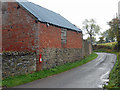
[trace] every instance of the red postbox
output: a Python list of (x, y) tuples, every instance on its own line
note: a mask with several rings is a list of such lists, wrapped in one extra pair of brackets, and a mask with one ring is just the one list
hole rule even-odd
[(40, 54), (39, 57), (39, 62), (42, 63), (42, 54)]

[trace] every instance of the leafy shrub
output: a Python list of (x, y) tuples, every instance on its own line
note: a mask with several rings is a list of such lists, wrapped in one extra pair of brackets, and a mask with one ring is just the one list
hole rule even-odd
[(118, 51), (118, 46), (116, 42), (114, 43), (107, 43), (95, 45), (93, 45), (93, 50), (96, 51), (104, 51), (109, 52), (114, 51)]

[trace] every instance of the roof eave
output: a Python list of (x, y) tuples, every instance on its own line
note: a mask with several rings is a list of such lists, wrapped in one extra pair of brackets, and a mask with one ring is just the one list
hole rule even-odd
[[(47, 23), (54, 26), (67, 29), (68, 30), (72, 30), (73, 31), (82, 33), (82, 30), (79, 31), (74, 29), (68, 28), (61, 26), (57, 25), (47, 22), (40, 21), (38, 18), (29, 11), (18, 2), (17, 1), (15, 2), (19, 4), (17, 5), (19, 5), (27, 12), (37, 21), (41, 22), (42, 23)], [(76, 26), (76, 28), (77, 28), (77, 27)]]

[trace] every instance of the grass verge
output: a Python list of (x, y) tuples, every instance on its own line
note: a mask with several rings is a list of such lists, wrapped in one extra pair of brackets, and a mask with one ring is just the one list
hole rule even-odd
[(57, 66), (54, 68), (48, 70), (44, 70), (30, 74), (24, 75), (15, 76), (6, 78), (3, 80), (2, 81), (2, 86), (9, 87), (13, 87), (19, 85), (26, 84), (24, 83), (32, 82), (32, 81), (47, 77), (53, 75), (66, 71), (71, 69), (82, 65), (85, 64), (90, 61), (96, 58), (97, 58), (98, 55), (96, 53), (92, 53), (92, 54), (87, 57), (86, 57), (83, 59), (79, 61), (77, 61), (73, 63), (67, 63), (63, 65), (59, 66)]
[(116, 63), (113, 68), (111, 72), (110, 73), (109, 77), (109, 81), (108, 85), (105, 85), (105, 88), (120, 88), (120, 53), (118, 52), (110, 52), (116, 54), (117, 55), (117, 59)]

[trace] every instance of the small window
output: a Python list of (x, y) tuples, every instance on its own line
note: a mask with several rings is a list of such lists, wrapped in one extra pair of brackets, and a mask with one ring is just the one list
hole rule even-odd
[(61, 32), (61, 40), (62, 44), (66, 44), (67, 40), (66, 41), (67, 30), (66, 29), (62, 29)]

